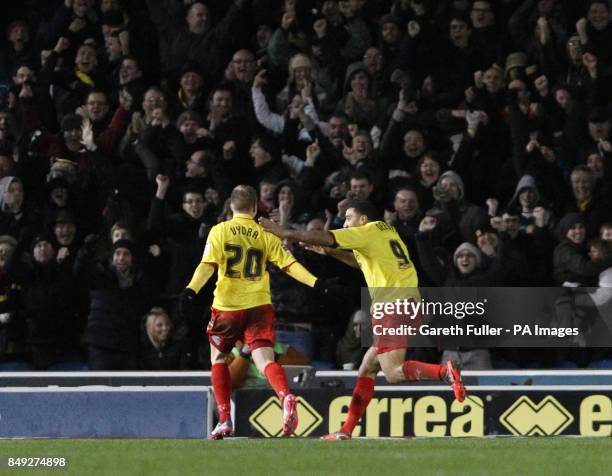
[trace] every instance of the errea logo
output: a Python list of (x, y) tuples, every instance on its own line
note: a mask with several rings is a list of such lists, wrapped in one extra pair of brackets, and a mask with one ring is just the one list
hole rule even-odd
[[(276, 397), (271, 397), (250, 416), (249, 421), (264, 437), (278, 437), (282, 435), (283, 412), (280, 400)], [(310, 435), (321, 423), (323, 419), (319, 413), (304, 399), (298, 396), (297, 399), (298, 404), (297, 408), (299, 419), (299, 423), (294, 435), (304, 437)]]
[(509, 408), (500, 417), (500, 423), (512, 433), (517, 436), (551, 436), (561, 434), (575, 419), (562, 404), (552, 396), (547, 396), (537, 404), (532, 401), (528, 396), (523, 395)]

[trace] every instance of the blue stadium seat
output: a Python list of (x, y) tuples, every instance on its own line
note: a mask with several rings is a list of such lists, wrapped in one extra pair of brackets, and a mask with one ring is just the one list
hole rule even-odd
[(575, 363), (576, 362), (571, 361), (561, 361), (555, 365), (555, 368), (562, 369), (575, 369), (580, 367)]
[(51, 365), (47, 370), (50, 371), (87, 371), (88, 367), (85, 363), (77, 361), (71, 361), (69, 362), (63, 362)]
[(32, 365), (26, 362), (20, 361), (13, 362), (6, 362), (0, 363), (0, 371), (13, 371), (17, 372), (20, 371), (32, 371), (33, 369)]
[(311, 361), (310, 365), (312, 365), (315, 369), (322, 370), (331, 370), (335, 369), (335, 364), (331, 362), (314, 360), (315, 361)]
[(493, 369), (508, 369), (506, 370), (518, 369), (519, 367), (518, 365), (512, 362), (504, 360), (494, 360), (493, 359), (492, 364)]
[(612, 369), (612, 359), (601, 359), (603, 360), (599, 360), (591, 362), (588, 366), (588, 368), (595, 369)]
[(306, 355), (312, 360), (313, 350), (314, 345), (312, 333), (308, 332), (296, 332), (284, 330), (276, 330), (276, 337), (277, 341), (283, 344), (288, 344)]

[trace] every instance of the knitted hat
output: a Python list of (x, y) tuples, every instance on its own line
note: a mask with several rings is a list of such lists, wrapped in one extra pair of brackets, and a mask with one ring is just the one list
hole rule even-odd
[(558, 227), (559, 232), (562, 238), (562, 239), (566, 238), (567, 232), (575, 225), (579, 223), (586, 225), (585, 217), (582, 214), (573, 212), (574, 213), (569, 213), (564, 216), (560, 221)]
[(55, 241), (51, 235), (45, 232), (44, 232), (35, 236), (35, 237), (32, 242), (32, 248), (34, 248), (38, 243), (43, 242), (47, 242), (54, 246)]
[(198, 74), (201, 78), (205, 78), (201, 68), (199, 66), (195, 61), (187, 61), (183, 66), (181, 69), (181, 76), (188, 73), (194, 73)]
[(458, 255), (463, 252), (467, 252), (473, 255), (476, 259), (476, 268), (480, 268), (482, 260), (482, 256), (480, 251), (475, 245), (465, 242), (458, 246), (454, 253), (453, 258), (453, 262), (456, 267), (457, 265)]
[(460, 200), (464, 198), (465, 194), (465, 188), (464, 183), (460, 175), (453, 171), (445, 171), (440, 177), (438, 181), (438, 186), (444, 178), (449, 178), (453, 180), (457, 185), (460, 193), (458, 199)]
[(180, 129), (183, 123), (189, 120), (196, 122), (201, 126), (203, 123), (201, 117), (198, 113), (194, 111), (188, 110), (189, 111), (185, 111), (179, 115), (176, 125), (177, 129)]
[(65, 223), (76, 224), (76, 222), (73, 215), (70, 211), (63, 209), (59, 211), (58, 211), (53, 221), (53, 225), (60, 223)]
[(475, 230), (475, 237), (476, 239), (483, 235), (483, 234), (490, 233), (497, 234), (497, 230), (491, 226), (492, 225), (488, 222), (484, 222), (479, 228)]
[(588, 122), (593, 123), (603, 123), (609, 120), (609, 117), (605, 108), (601, 107), (594, 107), (589, 113), (588, 118)]
[(402, 27), (401, 22), (399, 18), (393, 15), (389, 14), (388, 14), (381, 17), (380, 22), (381, 27), (387, 23), (392, 23), (396, 25), (401, 29)]
[(122, 248), (124, 248), (129, 250), (132, 255), (134, 254), (134, 242), (128, 239), (121, 239), (113, 243), (113, 254), (117, 249)]
[(12, 236), (8, 235), (0, 235), (0, 244), (2, 244), (6, 243), (10, 245), (14, 248), (16, 248), (18, 244), (17, 240)]
[(71, 160), (66, 159), (62, 159), (55, 157), (49, 172), (48, 179), (50, 182), (58, 178), (65, 180), (69, 184), (74, 184), (77, 180), (77, 164)]

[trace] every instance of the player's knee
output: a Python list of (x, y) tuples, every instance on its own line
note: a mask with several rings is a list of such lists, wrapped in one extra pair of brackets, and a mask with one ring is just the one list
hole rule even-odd
[(265, 375), (265, 370), (267, 366), (273, 362), (275, 361), (271, 360), (266, 360), (264, 361), (256, 361), (254, 362), (257, 369), (262, 375)]
[(358, 376), (361, 377), (365, 377), (374, 379), (378, 373), (378, 369), (376, 369), (369, 367), (365, 366), (361, 366), (358, 371)]
[(218, 352), (211, 353), (211, 363), (212, 365), (226, 363), (227, 354), (223, 353), (216, 351)]
[(395, 384), (400, 383), (404, 380), (403, 379), (396, 375), (392, 373), (388, 374), (385, 374), (386, 381), (390, 384)]
[(401, 367), (402, 366), (394, 368), (388, 369), (383, 369), (386, 380), (389, 384), (395, 384), (403, 382), (406, 380)]

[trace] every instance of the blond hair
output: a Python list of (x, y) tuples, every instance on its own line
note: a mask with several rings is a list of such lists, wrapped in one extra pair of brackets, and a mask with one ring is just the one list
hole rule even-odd
[(164, 343), (158, 339), (152, 334), (151, 329), (157, 319), (161, 318), (166, 319), (169, 327), (169, 331), (172, 331), (172, 322), (169, 317), (165, 309), (161, 307), (154, 307), (146, 314), (145, 327), (146, 333), (149, 340), (154, 347), (158, 350)]
[(238, 185), (233, 190), (231, 194), (230, 200), (232, 208), (237, 212), (250, 212), (256, 207), (258, 198), (256, 190), (252, 187), (247, 185)]
[(145, 324), (147, 328), (154, 323), (157, 318), (162, 317), (166, 319), (171, 322), (168, 314), (164, 308), (160, 307), (152, 307), (146, 316)]

